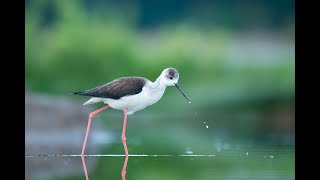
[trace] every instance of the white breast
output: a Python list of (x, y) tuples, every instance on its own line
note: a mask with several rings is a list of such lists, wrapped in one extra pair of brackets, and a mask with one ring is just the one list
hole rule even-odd
[(159, 101), (163, 95), (165, 91), (165, 87), (160, 89), (161, 88), (153, 88), (147, 84), (142, 90), (139, 94), (127, 96), (125, 96), (117, 100), (106, 98), (103, 99), (104, 103), (108, 104), (110, 107), (116, 109), (121, 110), (125, 110), (123, 109), (128, 108), (128, 114), (132, 114), (137, 111), (141, 110)]

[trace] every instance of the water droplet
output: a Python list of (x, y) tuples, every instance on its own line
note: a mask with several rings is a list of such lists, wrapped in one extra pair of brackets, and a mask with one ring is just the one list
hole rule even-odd
[(193, 152), (190, 147), (187, 147), (185, 153), (185, 154), (192, 155), (193, 153)]
[(206, 129), (207, 128), (210, 126), (206, 125)]
[(246, 152), (247, 157), (248, 156), (248, 152)]
[(272, 155), (270, 155), (270, 158), (274, 158), (274, 156)]

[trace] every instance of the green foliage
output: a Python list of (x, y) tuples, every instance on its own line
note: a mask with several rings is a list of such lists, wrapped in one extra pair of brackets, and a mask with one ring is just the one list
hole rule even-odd
[[(179, 70), (181, 75), (180, 82), (197, 105), (213, 106), (214, 104), (227, 102), (231, 99), (230, 104), (240, 103), (251, 98), (258, 98), (258, 102), (263, 99), (262, 95), (268, 98), (292, 99), (294, 95), (294, 70), (293, 55), (289, 57), (277, 57), (278, 62), (266, 66), (260, 65), (254, 60), (235, 66), (226, 62), (229, 49), (235, 34), (222, 29), (206, 30), (188, 23), (184, 23), (165, 26), (155, 32), (137, 32), (130, 22), (118, 16), (111, 16), (113, 11), (89, 13), (72, 1), (56, 2), (53, 6), (56, 12), (55, 19), (51, 24), (45, 25), (41, 24), (42, 12), (47, 4), (38, 2), (28, 6), (26, 14), (26, 90), (58, 94), (63, 94), (67, 92), (88, 89), (122, 76), (144, 76), (154, 81), (163, 69), (170, 66), (175, 67)], [(176, 95), (169, 92), (168, 96), (173, 99)], [(236, 97), (242, 97), (242, 100)]]

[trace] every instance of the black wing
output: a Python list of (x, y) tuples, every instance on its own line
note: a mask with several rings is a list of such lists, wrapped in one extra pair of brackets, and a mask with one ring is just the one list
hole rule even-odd
[(122, 78), (116, 79), (106, 84), (87, 90), (83, 92), (74, 92), (71, 94), (85, 95), (83, 96), (100, 97), (105, 98), (118, 99), (124, 96), (137, 94), (141, 92), (143, 87), (146, 83), (148, 81), (144, 78), (140, 77), (126, 77)]

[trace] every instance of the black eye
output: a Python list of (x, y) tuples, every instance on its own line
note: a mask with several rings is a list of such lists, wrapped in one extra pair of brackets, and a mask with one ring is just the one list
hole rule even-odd
[(172, 76), (169, 77), (172, 81), (173, 77)]

